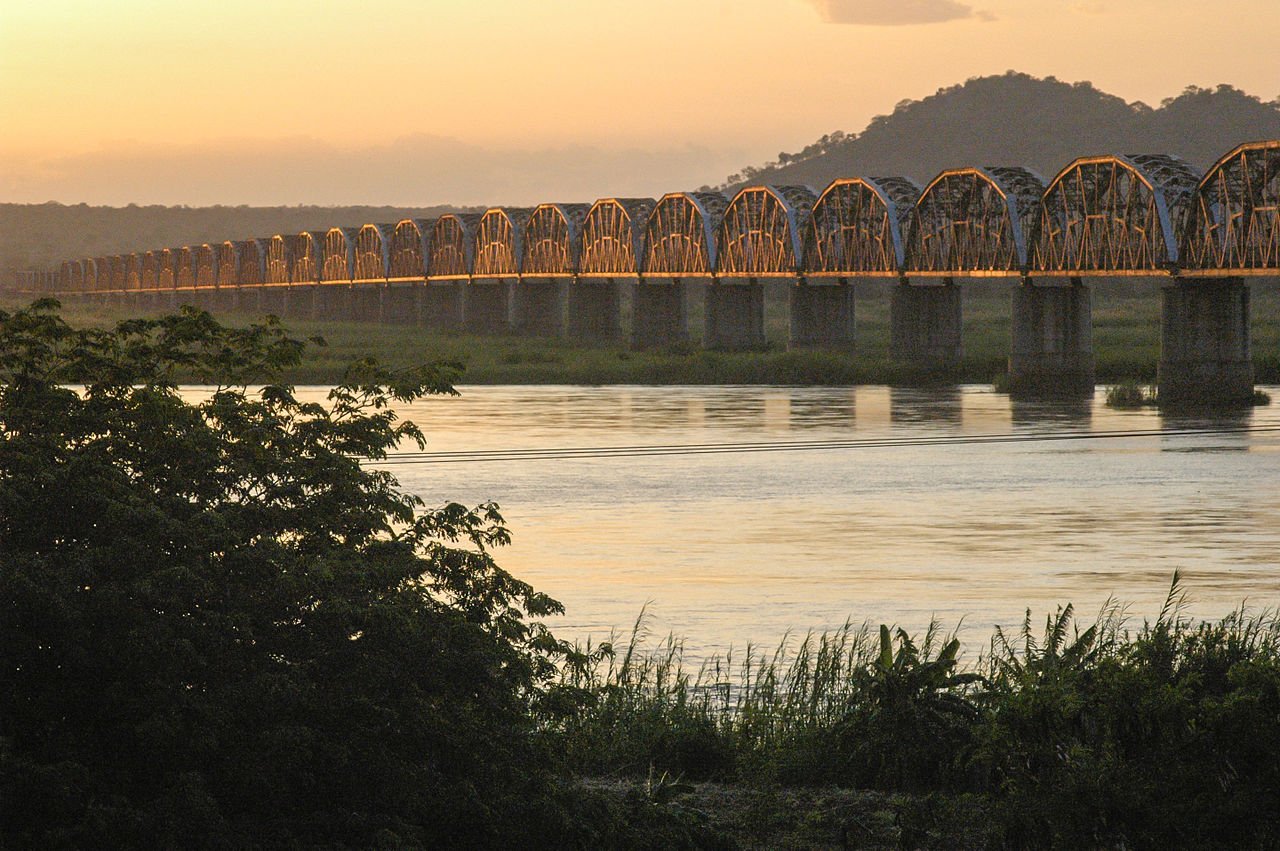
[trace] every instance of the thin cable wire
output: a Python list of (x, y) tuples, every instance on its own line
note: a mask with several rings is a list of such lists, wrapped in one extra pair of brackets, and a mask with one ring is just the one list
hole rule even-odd
[(1019, 434), (986, 434), (927, 437), (893, 437), (804, 441), (771, 441), (746, 443), (674, 444), (556, 447), (526, 449), (470, 450), (396, 453), (384, 459), (366, 461), (377, 466), (432, 464), (656, 457), (679, 455), (702, 455), (915, 447), (1037, 443), (1115, 439), (1174, 438), (1280, 433), (1280, 425), (1096, 431), (1072, 430)]

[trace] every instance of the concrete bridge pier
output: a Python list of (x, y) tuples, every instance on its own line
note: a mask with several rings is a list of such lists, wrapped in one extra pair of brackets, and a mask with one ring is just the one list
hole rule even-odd
[(622, 338), (621, 317), (621, 287), (614, 278), (591, 278), (575, 278), (569, 283), (568, 296), (568, 336), (573, 339), (593, 343), (609, 343), (618, 341)]
[(282, 317), (288, 312), (289, 287), (254, 287), (242, 291), (241, 297), (241, 311), (248, 312), (260, 316), (272, 315)]
[(1251, 353), (1250, 322), (1250, 288), (1241, 277), (1207, 278), (1174, 278), (1162, 286), (1161, 354), (1158, 369), (1157, 390), (1160, 405), (1232, 404), (1247, 403), (1252, 399), (1254, 375)]
[(801, 280), (790, 289), (790, 348), (830, 347), (853, 350), (855, 342), (855, 291), (845, 278), (829, 283), (814, 283)]
[(632, 308), (632, 347), (636, 349), (663, 348), (687, 344), (689, 340), (688, 315), (685, 282), (678, 278), (650, 277), (646, 276), (638, 281), (633, 289)]
[(376, 323), (380, 321), (382, 306), (383, 284), (353, 284), (349, 289), (350, 314), (347, 319), (364, 323)]
[(509, 305), (509, 289), (520, 284), (501, 279), (473, 279), (465, 286), (463, 302), (463, 318), (466, 331), (475, 334), (500, 334), (509, 332), (511, 328)]
[(318, 321), (344, 321), (351, 319), (350, 300), (350, 286), (343, 284), (317, 284), (314, 291), (313, 306), (313, 318)]
[(911, 283), (903, 281), (892, 287), (890, 299), (890, 356), (893, 361), (913, 369), (943, 372), (953, 370), (959, 366), (963, 356), (962, 335), (962, 304), (961, 289), (952, 278), (942, 278), (934, 283)]
[(1093, 395), (1095, 381), (1091, 326), (1091, 304), (1090, 291), (1079, 278), (1025, 280), (1015, 286), (1012, 296), (1012, 341), (1008, 370), (1010, 393), (1021, 396), (1050, 396)]
[(287, 286), (285, 295), (287, 310), (290, 318), (308, 321), (313, 321), (317, 318), (316, 305), (317, 292), (319, 287), (314, 284), (291, 284)]
[(418, 295), (421, 288), (421, 284), (405, 283), (383, 285), (380, 289), (379, 307), (377, 320), (382, 324), (413, 325), (417, 323), (418, 313)]
[(565, 298), (563, 280), (556, 278), (521, 278), (513, 286), (512, 327), (516, 333), (533, 336), (558, 337), (564, 333)]
[(455, 332), (462, 330), (464, 326), (464, 298), (469, 289), (465, 280), (444, 280), (429, 282), (418, 289), (418, 324), (432, 330)]
[(727, 278), (714, 281), (706, 288), (704, 346), (711, 349), (726, 350), (742, 350), (763, 349), (766, 345), (764, 330), (764, 287), (756, 278)]

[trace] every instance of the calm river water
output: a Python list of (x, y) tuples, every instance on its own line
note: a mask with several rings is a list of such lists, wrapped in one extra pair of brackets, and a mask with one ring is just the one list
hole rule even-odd
[(464, 387), (460, 398), (433, 398), (401, 410), (426, 430), (430, 451), (495, 450), (844, 440), (951, 439), (932, 445), (885, 445), (823, 450), (393, 465), (402, 485), (432, 502), (496, 500), (514, 532), (514, 545), (498, 554), (500, 565), (566, 604), (568, 614), (551, 622), (561, 637), (602, 640), (613, 630), (626, 632), (645, 606), (652, 635), (682, 635), (693, 658), (749, 643), (772, 646), (786, 635), (835, 628), (846, 620), (898, 623), (916, 631), (936, 617), (950, 628), (963, 620), (962, 636), (973, 651), (984, 645), (994, 624), (1017, 625), (1029, 606), (1037, 620), (1068, 601), (1090, 618), (1110, 596), (1127, 603), (1135, 624), (1157, 613), (1175, 568), (1183, 570), (1193, 615), (1218, 618), (1246, 599), (1254, 609), (1280, 604), (1280, 431), (1201, 436), (1167, 434), (1116, 439), (974, 443), (954, 439), (982, 435), (1046, 435), (1065, 431), (1176, 430), (1207, 426), (1280, 426), (1280, 389), (1268, 388), (1278, 403), (1234, 418), (1188, 420), (1104, 408), (1101, 391), (1090, 405), (1020, 405), (981, 386), (946, 389), (735, 387), (520, 387)]

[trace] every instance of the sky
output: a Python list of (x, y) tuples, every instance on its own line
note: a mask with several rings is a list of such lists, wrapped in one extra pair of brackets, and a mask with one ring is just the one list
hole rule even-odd
[(759, 165), (834, 130), (856, 131), (903, 99), (919, 99), (970, 77), (1014, 71), (1092, 83), (1109, 93), (1155, 105), (1187, 87), (1228, 83), (1269, 101), (1280, 96), (1280, 16), (1271, 0), (1177, 0), (482, 0), (343, 0), (0, 0), (0, 202), (123, 204), (383, 204), (405, 206), (589, 201), (602, 196), (650, 196), (719, 182), (744, 165)]

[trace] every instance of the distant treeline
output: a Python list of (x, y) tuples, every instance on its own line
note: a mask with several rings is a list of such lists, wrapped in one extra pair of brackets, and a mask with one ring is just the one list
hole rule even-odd
[(902, 175), (926, 182), (943, 169), (961, 166), (1016, 165), (1031, 167), (1049, 179), (1076, 156), (1101, 154), (1172, 153), (1203, 170), (1238, 142), (1280, 137), (1280, 99), (1268, 102), (1225, 84), (1212, 89), (1189, 86), (1177, 97), (1165, 99), (1158, 108), (1106, 94), (1087, 82), (1069, 83), (1010, 71), (1003, 75), (977, 78), (941, 90), (924, 100), (901, 100), (890, 115), (875, 116), (862, 132), (834, 131), (795, 153), (781, 152), (773, 162), (747, 167), (727, 177), (717, 188), (724, 190), (751, 183), (808, 184), (820, 189), (836, 177)]
[(115, 207), (48, 203), (38, 205), (0, 204), (0, 276), (8, 269), (53, 269), (66, 258), (89, 257), (254, 237), (372, 223), (395, 222), (408, 217), (432, 218), (460, 208), (445, 206), (422, 207), (358, 206), (330, 207), (311, 206), (275, 207), (224, 206), (202, 207), (137, 206)]

